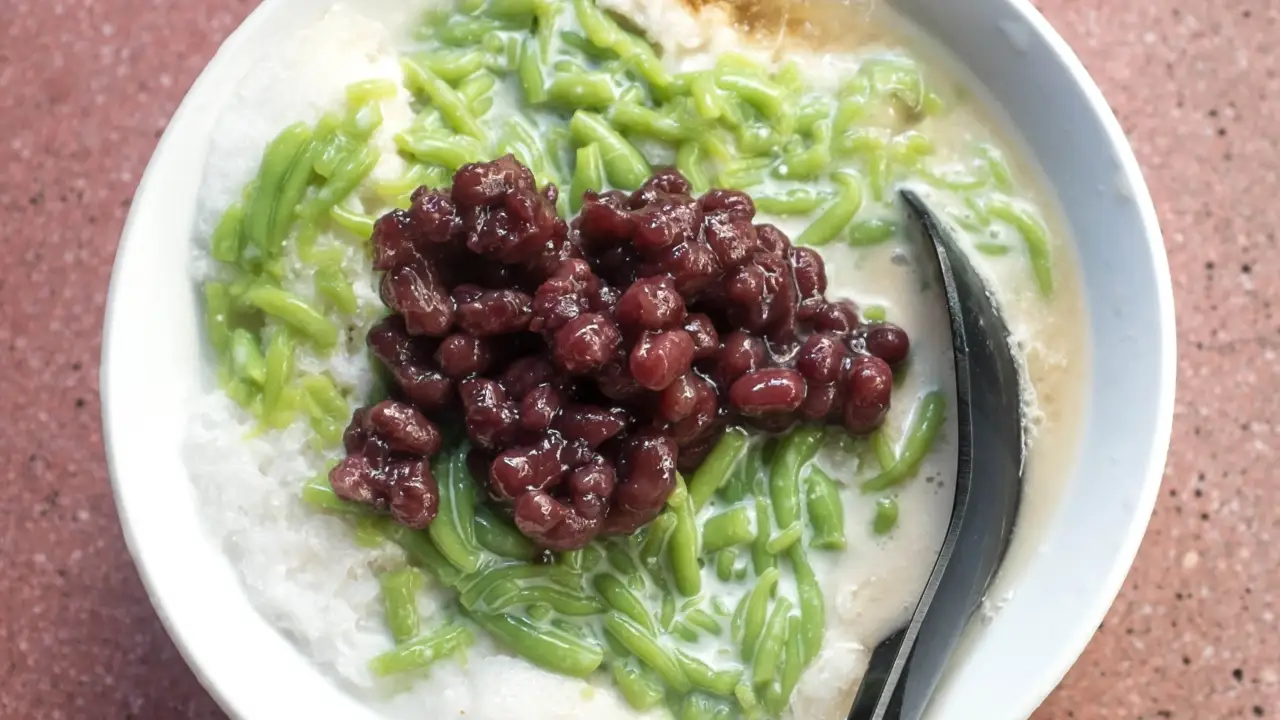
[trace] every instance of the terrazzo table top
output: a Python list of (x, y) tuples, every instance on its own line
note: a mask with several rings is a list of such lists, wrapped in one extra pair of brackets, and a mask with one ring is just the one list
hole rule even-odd
[[(1179, 337), (1179, 399), (1165, 484), (1145, 543), (1118, 599), (1090, 647), (1034, 718), (1198, 719), (1280, 717), (1280, 652), (1276, 642), (1280, 587), (1280, 486), (1273, 478), (1277, 450), (1272, 421), (1280, 414), (1280, 320), (1272, 311), (1280, 296), (1276, 236), (1280, 207), (1275, 197), (1280, 156), (1279, 4), (1265, 0), (1044, 0), (1037, 4), (1077, 50), (1116, 110), (1148, 177), (1166, 237), (1177, 298)], [(96, 379), (103, 307), (115, 247), (134, 187), (171, 113), (206, 61), (253, 4), (244, 0), (0, 0), (0, 248), (6, 260), (0, 287), (0, 464), (5, 475), (0, 508), (0, 718), (216, 718), (220, 712), (183, 663), (151, 609), (122, 541), (104, 465)]]

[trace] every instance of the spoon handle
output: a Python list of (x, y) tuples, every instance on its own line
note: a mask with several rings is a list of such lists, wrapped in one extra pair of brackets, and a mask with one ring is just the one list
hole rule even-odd
[(1020, 376), (1009, 345), (1009, 332), (981, 276), (936, 217), (913, 191), (904, 190), (902, 195), (926, 256), (935, 258), (950, 314), (955, 360), (958, 455), (955, 495), (949, 528), (930, 577), (909, 625), (877, 647), (850, 716), (851, 720), (918, 720), (922, 717), (973, 611), (977, 609), (1006, 551), (1020, 501), (1024, 448)]

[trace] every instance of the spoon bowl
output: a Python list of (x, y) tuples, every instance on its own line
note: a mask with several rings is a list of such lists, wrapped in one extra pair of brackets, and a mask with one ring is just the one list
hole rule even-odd
[(850, 720), (916, 720), (923, 716), (944, 669), (974, 611), (978, 607), (1008, 548), (1019, 506), (1025, 462), (1025, 444), (1020, 372), (1011, 350), (1009, 330), (986, 283), (945, 226), (917, 193), (907, 188), (901, 192), (913, 242), (920, 246), (920, 257), (931, 258), (941, 282), (950, 319), (955, 368), (958, 457), (955, 497), (948, 530), (931, 574), (908, 625), (876, 647), (850, 714)]

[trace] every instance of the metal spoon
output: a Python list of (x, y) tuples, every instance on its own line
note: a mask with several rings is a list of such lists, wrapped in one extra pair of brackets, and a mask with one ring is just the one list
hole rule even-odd
[(875, 648), (848, 720), (917, 720), (921, 718), (969, 619), (980, 602), (1007, 549), (1019, 505), (1024, 464), (1024, 423), (1020, 395), (1019, 373), (1009, 345), (1009, 331), (981, 277), (945, 227), (915, 192), (901, 191), (914, 241), (922, 247), (921, 255), (934, 258), (941, 277), (950, 318), (955, 361), (959, 453), (954, 505), (948, 531), (932, 572), (909, 624)]

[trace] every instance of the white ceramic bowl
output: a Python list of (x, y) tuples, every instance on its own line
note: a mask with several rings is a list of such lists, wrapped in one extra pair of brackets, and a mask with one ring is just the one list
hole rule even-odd
[[(1117, 593), (1143, 535), (1159, 485), (1169, 438), (1174, 394), (1175, 336), (1170, 278), (1155, 213), (1135, 159), (1104, 99), (1070, 49), (1026, 0), (898, 0), (896, 7), (949, 49), (989, 88), (1055, 189), (1078, 245), (1093, 353), (1082, 443), (1075, 468), (1032, 561), (1002, 579), (1012, 596), (990, 623), (976, 628), (967, 651), (954, 663), (930, 714), (932, 718), (1007, 720), (1028, 717), (1077, 658)], [(328, 3), (311, 0), (267, 0), (233, 34), (198, 79), (169, 125), (138, 188), (116, 258), (107, 310), (100, 381), (107, 454), (125, 536), (157, 613), (202, 683), (231, 715), (246, 718), (362, 718), (371, 713), (323, 677), (252, 609), (224, 555), (203, 534), (180, 449), (189, 403), (200, 390), (202, 356), (197, 292), (188, 276), (189, 242), (206, 146), (215, 115), (261, 48), (319, 18)]]

